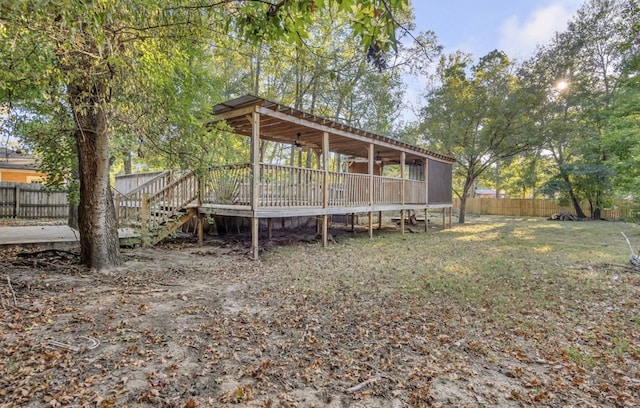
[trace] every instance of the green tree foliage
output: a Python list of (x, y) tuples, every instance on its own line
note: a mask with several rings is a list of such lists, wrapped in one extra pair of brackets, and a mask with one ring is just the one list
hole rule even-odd
[[(611, 151), (606, 142), (607, 121), (623, 82), (622, 74), (625, 63), (633, 54), (632, 48), (627, 45), (636, 35), (629, 36), (637, 25), (637, 2), (624, 0), (590, 0), (582, 6), (566, 31), (558, 34), (554, 40), (540, 49), (536, 56), (527, 64), (527, 68), (534, 77), (540, 92), (546, 94), (537, 116), (538, 125), (545, 139), (545, 149), (550, 152), (556, 163), (556, 173), (547, 187), (548, 192), (562, 193), (571, 200), (579, 218), (585, 215), (578, 201), (585, 199), (590, 203), (592, 217), (599, 218), (601, 210), (614, 195), (612, 181), (616, 173)], [(559, 89), (558, 84), (567, 85)]]
[[(273, 2), (249, 1), (171, 3), (151, 0), (125, 1), (73, 1), (69, 2), (19, 0), (0, 3), (0, 33), (3, 37), (0, 87), (3, 104), (13, 101), (44, 100), (39, 96), (52, 90), (65, 97), (56, 101), (71, 117), (78, 160), (80, 188), (79, 223), (82, 263), (97, 269), (106, 269), (120, 263), (114, 210), (109, 181), (110, 159), (109, 143), (115, 128), (114, 118), (120, 118), (122, 123), (133, 124), (150, 114), (161, 123), (149, 120), (145, 128), (158, 127), (159, 142), (180, 142), (179, 129), (201, 128), (197, 123), (203, 113), (198, 110), (199, 96), (193, 104), (194, 88), (204, 85), (198, 75), (198, 58), (210, 50), (211, 33), (215, 30), (234, 33), (256, 43), (282, 41), (297, 45), (306, 37), (306, 28), (316, 11), (336, 6), (340, 12), (349, 14), (352, 31), (375, 65), (383, 66), (385, 52), (395, 46), (395, 29), (394, 12), (407, 6), (406, 0), (331, 1), (311, 0)], [(118, 143), (123, 151), (128, 149), (125, 138)], [(167, 101), (157, 95), (168, 90)], [(175, 109), (181, 114), (172, 117), (167, 113)], [(197, 153), (193, 159), (201, 158), (203, 153)]]
[(613, 167), (616, 173), (614, 184), (621, 196), (640, 199), (640, 43), (637, 39), (640, 35), (640, 20), (638, 16), (638, 8), (630, 8), (626, 10), (633, 23), (627, 41), (622, 43), (621, 51), (627, 54), (622, 72), (619, 88), (612, 98), (611, 107), (606, 118), (604, 146), (612, 155), (611, 159)]
[[(402, 58), (389, 58), (387, 69), (381, 70), (367, 62), (367, 55), (361, 52), (358, 36), (354, 36), (348, 16), (340, 12), (338, 5), (334, 5), (324, 13), (315, 15), (307, 29), (304, 39), (299, 43), (290, 44), (285, 42), (265, 43), (239, 42), (232, 36), (221, 35), (215, 46), (217, 50), (213, 66), (217, 75), (233, 72), (235, 77), (226, 82), (225, 95), (231, 97), (247, 93), (253, 93), (290, 106), (353, 126), (388, 135), (394, 132), (394, 124), (403, 107)], [(263, 160), (290, 164), (292, 149), (281, 144), (265, 143), (263, 147)], [(315, 165), (312, 155), (304, 153), (308, 165)], [(412, 17), (402, 12), (398, 19), (403, 22)], [(431, 46), (431, 38), (424, 38), (424, 44)], [(404, 51), (399, 47), (399, 56), (405, 55)]]
[(471, 56), (460, 53), (441, 58), (437, 72), (437, 80), (441, 85), (432, 90), (428, 96), (428, 105), (423, 109), (422, 128), (427, 144), (436, 150), (444, 152), (456, 158), (454, 173), (460, 188), (455, 192), (461, 199), (459, 222), (464, 224), (466, 199), (469, 195), (478, 177), (497, 163), (525, 151), (535, 144), (535, 136), (530, 127), (529, 113), (533, 100), (531, 96), (523, 87), (519, 79), (514, 72), (514, 65), (503, 52), (494, 51), (483, 57), (475, 66), (470, 66)]

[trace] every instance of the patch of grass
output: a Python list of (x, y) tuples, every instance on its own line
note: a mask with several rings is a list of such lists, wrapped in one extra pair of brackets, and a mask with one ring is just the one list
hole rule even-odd
[(590, 355), (584, 353), (576, 348), (570, 347), (565, 350), (566, 356), (568, 360), (573, 362), (579, 366), (585, 369), (589, 370), (593, 369), (596, 365), (596, 360)]
[[(638, 225), (620, 222), (591, 221), (583, 222), (554, 222), (536, 218), (478, 217), (466, 224), (429, 234), (401, 234), (395, 228), (376, 232), (371, 240), (365, 231), (341, 236), (338, 244), (325, 249), (317, 245), (280, 248), (266, 256), (265, 262), (278, 270), (279, 279), (301, 290), (343, 296), (361, 296), (375, 302), (380, 296), (409, 296), (417, 304), (431, 304), (455, 309), (462, 313), (469, 309), (478, 323), (490, 324), (497, 330), (511, 330), (516, 328), (528, 336), (550, 335), (564, 331), (573, 324), (593, 318), (592, 314), (615, 299), (624, 298), (640, 280), (638, 275), (629, 274), (618, 268), (615, 273), (629, 277), (619, 281), (613, 280), (610, 264), (627, 264), (629, 255), (628, 248), (619, 231), (624, 231), (636, 244), (640, 243), (640, 229)], [(625, 323), (638, 328), (629, 317)]]

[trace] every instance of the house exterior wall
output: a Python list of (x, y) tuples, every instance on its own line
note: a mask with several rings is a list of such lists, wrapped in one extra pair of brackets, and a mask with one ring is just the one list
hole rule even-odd
[(29, 169), (10, 169), (0, 168), (0, 182), (32, 183), (39, 183), (43, 181), (46, 176), (46, 174), (33, 170)]

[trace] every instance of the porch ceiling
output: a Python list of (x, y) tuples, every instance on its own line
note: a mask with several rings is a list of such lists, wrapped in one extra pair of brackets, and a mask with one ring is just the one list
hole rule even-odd
[(368, 157), (368, 147), (370, 143), (374, 143), (374, 154), (381, 157), (388, 164), (399, 163), (401, 151), (406, 153), (406, 162), (417, 161), (423, 162), (425, 158), (429, 158), (446, 162), (454, 162), (453, 158), (439, 154), (393, 139), (365, 131), (285, 106), (276, 103), (253, 95), (247, 95), (215, 105), (212, 111), (217, 118), (226, 120), (227, 124), (232, 127), (235, 133), (251, 137), (252, 131), (251, 114), (254, 110), (261, 114), (260, 119), (260, 139), (287, 144), (293, 144), (298, 141), (303, 147), (315, 149), (322, 149), (323, 132), (328, 132), (330, 136), (329, 149), (333, 152), (355, 157), (364, 158)]

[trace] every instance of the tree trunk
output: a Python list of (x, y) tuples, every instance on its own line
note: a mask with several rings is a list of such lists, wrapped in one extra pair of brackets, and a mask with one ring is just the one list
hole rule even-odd
[(587, 218), (582, 209), (580, 205), (579, 201), (576, 196), (570, 181), (568, 175), (563, 175), (563, 178), (569, 187), (568, 191), (572, 203), (576, 212), (576, 216), (580, 219), (582, 219)]
[(592, 211), (592, 219), (596, 219), (597, 220), (602, 218), (602, 204), (601, 191), (599, 187), (598, 186), (596, 193), (595, 205)]
[(68, 193), (69, 195), (69, 208), (67, 222), (68, 226), (75, 230), (79, 230), (78, 217), (78, 202), (77, 198), (79, 194), (74, 189), (78, 187), (74, 184), (78, 182), (79, 176), (79, 169), (77, 149), (76, 148), (75, 155), (73, 165), (71, 170), (72, 172), (72, 178), (74, 182), (72, 186), (73, 192)]
[(67, 221), (67, 225), (73, 229), (77, 230), (79, 229), (78, 218), (78, 204), (70, 201), (69, 206)]
[(466, 201), (467, 197), (464, 193), (460, 198), (459, 218), (459, 224), (463, 224), (465, 223), (466, 209)]
[(108, 136), (106, 121), (106, 113), (103, 108), (108, 92), (108, 86), (98, 78), (93, 77), (78, 80), (67, 87), (74, 115), (76, 128), (75, 133), (79, 162), (80, 198), (78, 210), (78, 224), (80, 235), (80, 262), (95, 270), (106, 270), (121, 264), (114, 205), (110, 188)]
[(459, 220), (459, 224), (464, 224), (466, 216), (466, 200), (472, 187), (475, 183), (475, 179), (466, 178), (463, 190), (460, 199)]
[(132, 172), (132, 156), (131, 151), (125, 151), (127, 152), (123, 152), (124, 174), (131, 174)]

